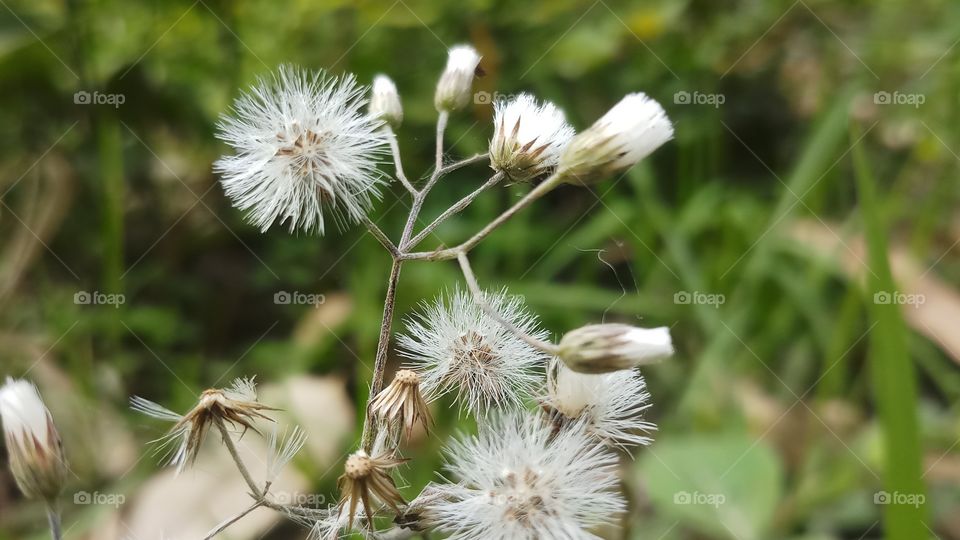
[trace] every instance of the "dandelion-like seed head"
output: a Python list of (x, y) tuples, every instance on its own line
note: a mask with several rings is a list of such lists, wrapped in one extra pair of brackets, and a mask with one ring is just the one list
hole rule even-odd
[(248, 221), (265, 231), (274, 222), (286, 222), (291, 232), (297, 230), (324, 232), (326, 209), (331, 209), (338, 222), (356, 222), (368, 212), (374, 200), (380, 198), (379, 187), (383, 182), (377, 166), (388, 142), (380, 128), (383, 121), (363, 113), (366, 89), (357, 84), (353, 76), (333, 77), (322, 71), (315, 72), (284, 66), (271, 78), (260, 79), (254, 87), (235, 101), (233, 115), (220, 118), (218, 137), (234, 149), (234, 154), (222, 157), (214, 164), (226, 194), (237, 208), (247, 212)]
[(673, 137), (673, 127), (661, 105), (643, 93), (633, 93), (627, 95), (589, 128), (574, 137), (561, 155), (559, 169), (569, 181), (584, 184), (600, 180), (609, 175), (630, 168)]
[(597, 538), (589, 532), (590, 528), (610, 521), (624, 509), (624, 501), (616, 489), (618, 481), (616, 456), (597, 443), (581, 429), (555, 431), (536, 416), (513, 413), (482, 426), (478, 435), (454, 442), (447, 451), (449, 470), (459, 482), (435, 486), (441, 495), (426, 503), (422, 516), (423, 520), (459, 540), (490, 540), (560, 538), (578, 539)]
[[(498, 321), (486, 314), (469, 293), (458, 289), (433, 303), (423, 305), (423, 312), (407, 321), (408, 333), (399, 337), (400, 353), (410, 359), (410, 368), (420, 376), (422, 390), (430, 400), (450, 392), (475, 416), (482, 416), (495, 407), (520, 406), (540, 381), (537, 370), (545, 365), (547, 356), (512, 333)], [(548, 333), (540, 329), (536, 317), (525, 310), (520, 297), (508, 297), (505, 290), (498, 293), (484, 293), (485, 301), (505, 319), (522, 331), (539, 339), (547, 339)]]
[(223, 422), (258, 432), (253, 423), (255, 419), (260, 418), (273, 421), (262, 411), (276, 410), (258, 402), (254, 383), (252, 379), (238, 378), (226, 389), (206, 389), (200, 395), (197, 403), (187, 414), (181, 415), (136, 395), (130, 399), (131, 408), (148, 416), (175, 423), (167, 434), (156, 441), (158, 452), (166, 454), (169, 465), (176, 467), (178, 474), (195, 461), (204, 437), (211, 426), (219, 422)]
[(458, 45), (449, 49), (446, 67), (437, 84), (435, 95), (435, 106), (438, 111), (454, 111), (462, 108), (470, 102), (473, 80), (480, 61), (481, 57), (474, 48), (468, 45)]
[(582, 428), (605, 444), (622, 448), (638, 445), (647, 445), (652, 441), (647, 434), (657, 429), (655, 425), (644, 420), (643, 415), (650, 406), (650, 397), (643, 377), (635, 370), (623, 370), (605, 374), (586, 374), (574, 372), (555, 359), (549, 373), (547, 392), (542, 404), (558, 427), (565, 429), (572, 425)]
[(21, 492), (28, 498), (42, 498), (49, 501), (55, 499), (62, 489), (66, 480), (67, 466), (60, 437), (51, 415), (34, 384), (25, 380), (8, 379), (0, 389), (0, 411), (11, 472)]
[(490, 143), (490, 159), (492, 168), (503, 173), (513, 181), (523, 181), (532, 179), (548, 171), (556, 166), (559, 160), (560, 153), (575, 133), (566, 121), (563, 111), (547, 101), (540, 105), (533, 96), (524, 93), (508, 101), (495, 101), (494, 135)]

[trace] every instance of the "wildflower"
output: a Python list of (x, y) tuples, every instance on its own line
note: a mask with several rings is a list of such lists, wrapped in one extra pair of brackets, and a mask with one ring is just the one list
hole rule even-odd
[(531, 179), (555, 167), (559, 160), (560, 153), (574, 134), (573, 128), (567, 124), (562, 110), (548, 102), (539, 105), (535, 98), (528, 94), (522, 94), (507, 102), (499, 101), (495, 102), (494, 135), (490, 143), (491, 168), (502, 172), (513, 181), (522, 181)]
[(362, 504), (362, 510), (366, 516), (368, 524), (373, 525), (373, 502), (380, 501), (398, 513), (404, 501), (388, 471), (406, 461), (385, 453), (372, 457), (362, 450), (347, 457), (345, 471), (338, 480), (338, 485), (341, 495), (338, 512), (340, 515), (347, 508), (348, 523), (347, 528), (352, 528), (358, 504)]
[(394, 129), (398, 128), (402, 122), (403, 116), (403, 111), (398, 92), (394, 82), (388, 77), (384, 75), (377, 75), (373, 80), (369, 109), (370, 116), (381, 119), (387, 123)]
[(256, 418), (271, 419), (260, 411), (277, 410), (258, 403), (254, 380), (237, 378), (228, 389), (207, 389), (200, 395), (198, 403), (184, 415), (180, 415), (153, 402), (137, 396), (132, 397), (130, 401), (132, 409), (157, 419), (169, 421), (175, 423), (166, 436), (157, 441), (159, 451), (171, 446), (168, 452), (170, 465), (175, 466), (178, 474), (196, 459), (201, 444), (210, 426), (220, 422), (225, 422), (259, 432), (252, 423)]
[(367, 213), (374, 199), (380, 198), (378, 187), (383, 182), (377, 168), (378, 159), (385, 151), (388, 140), (380, 129), (382, 121), (362, 113), (366, 90), (357, 84), (353, 76), (332, 77), (321, 71), (315, 73), (284, 65), (272, 79), (260, 79), (252, 90), (234, 101), (234, 116), (221, 116), (218, 137), (235, 149), (235, 154), (221, 157), (215, 164), (215, 170), (222, 175), (221, 182), (227, 195), (238, 209), (245, 211), (250, 222), (264, 231), (275, 221), (287, 222), (291, 232), (297, 230), (324, 232), (324, 208), (330, 206), (338, 222), (356, 222)]
[(604, 373), (631, 368), (655, 362), (672, 355), (674, 351), (668, 327), (649, 329), (635, 327), (624, 324), (596, 324), (582, 327), (565, 334), (559, 344), (558, 356), (571, 370), (583, 373)]
[(414, 371), (405, 369), (397, 371), (392, 382), (371, 400), (369, 405), (371, 414), (390, 422), (399, 422), (403, 427), (409, 440), (416, 423), (422, 423), (425, 430), (429, 430), (431, 420), (429, 408), (420, 391), (420, 376)]
[(574, 137), (560, 157), (559, 169), (570, 181), (585, 184), (600, 180), (611, 174), (628, 169), (673, 137), (673, 127), (660, 104), (643, 93), (633, 93), (626, 96), (589, 128)]
[(46, 407), (35, 385), (25, 380), (8, 379), (0, 389), (0, 411), (11, 472), (21, 492), (28, 498), (41, 498), (49, 502), (54, 500), (59, 495), (66, 481), (67, 467), (61, 440), (49, 411)]
[(534, 416), (513, 413), (481, 428), (477, 436), (454, 442), (447, 451), (448, 469), (459, 482), (436, 486), (445, 495), (428, 502), (421, 519), (458, 540), (530, 540), (550, 538), (579, 539), (597, 538), (587, 530), (610, 521), (625, 508), (623, 498), (615, 489), (619, 483), (616, 456), (595, 441), (581, 429), (564, 430), (554, 434), (553, 429)]
[(656, 429), (655, 425), (643, 419), (643, 414), (650, 406), (650, 397), (643, 377), (635, 370), (623, 370), (605, 374), (586, 374), (574, 372), (555, 359), (552, 368), (548, 373), (547, 393), (543, 404), (551, 414), (553, 420), (565, 428), (571, 425), (583, 426), (586, 431), (605, 444), (624, 448), (631, 445), (648, 445), (652, 440), (645, 434)]
[(446, 111), (451, 112), (462, 108), (468, 104), (471, 98), (472, 83), (481, 58), (473, 47), (466, 45), (458, 45), (449, 50), (446, 67), (437, 84), (435, 95), (435, 106), (438, 111)]
[[(548, 357), (505, 328), (500, 322), (486, 314), (469, 293), (458, 289), (446, 298), (442, 296), (433, 304), (423, 304), (423, 311), (407, 321), (408, 333), (399, 337), (400, 353), (410, 359), (411, 368), (419, 374), (423, 391), (431, 401), (449, 392), (455, 392), (457, 401), (465, 406), (475, 416), (484, 416), (491, 408), (509, 406), (519, 407), (540, 381), (535, 369), (545, 364)], [(485, 301), (506, 320), (523, 332), (542, 340), (549, 334), (539, 329), (536, 317), (525, 310), (519, 297), (508, 297), (505, 290), (498, 293), (484, 293)]]

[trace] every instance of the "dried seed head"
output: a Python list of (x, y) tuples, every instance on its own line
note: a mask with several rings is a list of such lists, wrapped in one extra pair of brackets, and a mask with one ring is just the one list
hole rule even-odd
[(560, 157), (559, 170), (569, 182), (587, 184), (601, 180), (610, 175), (630, 168), (673, 137), (673, 127), (660, 104), (642, 93), (633, 93), (627, 95), (589, 128), (574, 137)]
[(466, 45), (458, 45), (449, 50), (448, 59), (446, 67), (437, 84), (435, 96), (435, 106), (438, 111), (446, 111), (451, 112), (462, 108), (468, 104), (471, 97), (472, 83), (481, 58), (473, 47)]
[(176, 467), (178, 475), (188, 465), (194, 462), (205, 435), (209, 428), (217, 422), (224, 422), (258, 432), (253, 423), (255, 419), (260, 418), (273, 421), (261, 411), (278, 410), (257, 402), (254, 380), (237, 378), (228, 389), (209, 389), (202, 392), (196, 406), (184, 415), (180, 415), (148, 400), (135, 396), (130, 400), (131, 408), (152, 417), (175, 423), (167, 435), (156, 441), (160, 453), (166, 449), (169, 456), (169, 464)]
[(409, 439), (416, 424), (421, 423), (425, 430), (429, 430), (431, 419), (429, 408), (420, 391), (420, 376), (412, 370), (404, 369), (397, 371), (392, 382), (377, 395), (370, 403), (370, 411), (372, 415), (388, 422), (401, 424), (406, 435)]
[(338, 509), (338, 516), (347, 510), (347, 527), (352, 529), (358, 506), (361, 505), (369, 526), (373, 524), (374, 509), (372, 505), (380, 503), (390, 507), (393, 511), (398, 513), (405, 502), (388, 471), (407, 461), (384, 454), (373, 457), (361, 450), (348, 457), (345, 463), (344, 470), (338, 481), (341, 497)]
[(489, 146), (491, 168), (504, 174), (513, 182), (530, 180), (554, 168), (557, 164), (560, 153), (575, 133), (565, 120), (564, 112), (549, 102), (539, 104), (535, 98), (528, 94), (521, 94), (514, 99), (495, 102), (494, 133)]
[(24, 495), (29, 498), (41, 498), (50, 501), (58, 496), (66, 482), (67, 467), (60, 437), (53, 422), (51, 414), (44, 404), (36, 387), (28, 381), (9, 378), (0, 389), (0, 409), (11, 472)]
[(585, 326), (565, 334), (559, 344), (559, 357), (571, 370), (583, 373), (607, 373), (656, 362), (672, 355), (674, 351), (668, 327), (649, 329), (639, 328), (623, 324), (598, 324)]

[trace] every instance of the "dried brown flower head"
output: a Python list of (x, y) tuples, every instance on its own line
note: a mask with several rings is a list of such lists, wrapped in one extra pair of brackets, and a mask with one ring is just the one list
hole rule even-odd
[(135, 396), (131, 400), (131, 407), (135, 410), (159, 419), (175, 422), (169, 433), (157, 441), (161, 450), (171, 445), (169, 463), (177, 468), (178, 473), (195, 461), (200, 446), (210, 426), (218, 422), (224, 422), (259, 432), (252, 422), (257, 418), (273, 421), (260, 411), (277, 410), (262, 404), (257, 401), (255, 384), (252, 379), (237, 378), (228, 389), (209, 389), (202, 392), (196, 405), (184, 415), (180, 415), (148, 400)]
[(425, 430), (429, 431), (429, 426), (432, 421), (428, 406), (420, 391), (420, 377), (414, 370), (398, 370), (392, 382), (378, 394), (370, 403), (370, 413), (376, 417), (391, 422), (397, 422), (401, 423), (408, 439), (410, 438), (414, 427), (417, 423), (422, 423)]
[(342, 514), (344, 508), (348, 508), (348, 528), (352, 528), (358, 504), (361, 504), (369, 525), (373, 525), (373, 512), (371, 496), (390, 507), (395, 512), (400, 513), (400, 506), (406, 504), (388, 471), (407, 461), (385, 454), (372, 457), (362, 450), (349, 456), (345, 463), (344, 472), (337, 481), (341, 496), (338, 514)]

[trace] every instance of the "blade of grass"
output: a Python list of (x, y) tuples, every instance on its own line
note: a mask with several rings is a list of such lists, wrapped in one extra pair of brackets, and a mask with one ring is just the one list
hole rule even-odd
[[(861, 145), (855, 145), (853, 151), (855, 175), (867, 242), (869, 264), (872, 270), (867, 276), (868, 312), (876, 326), (870, 334), (869, 366), (874, 396), (883, 432), (884, 458), (884, 489), (890, 494), (883, 508), (886, 538), (893, 540), (908, 540), (928, 537), (924, 522), (925, 504), (899, 504), (897, 496), (908, 495), (921, 502), (925, 496), (921, 467), (921, 450), (917, 414), (917, 393), (915, 368), (908, 354), (907, 331), (897, 302), (876, 302), (877, 294), (893, 295), (896, 290), (887, 256), (886, 230), (876, 186)], [(851, 140), (856, 140), (858, 130), (852, 129)]]

